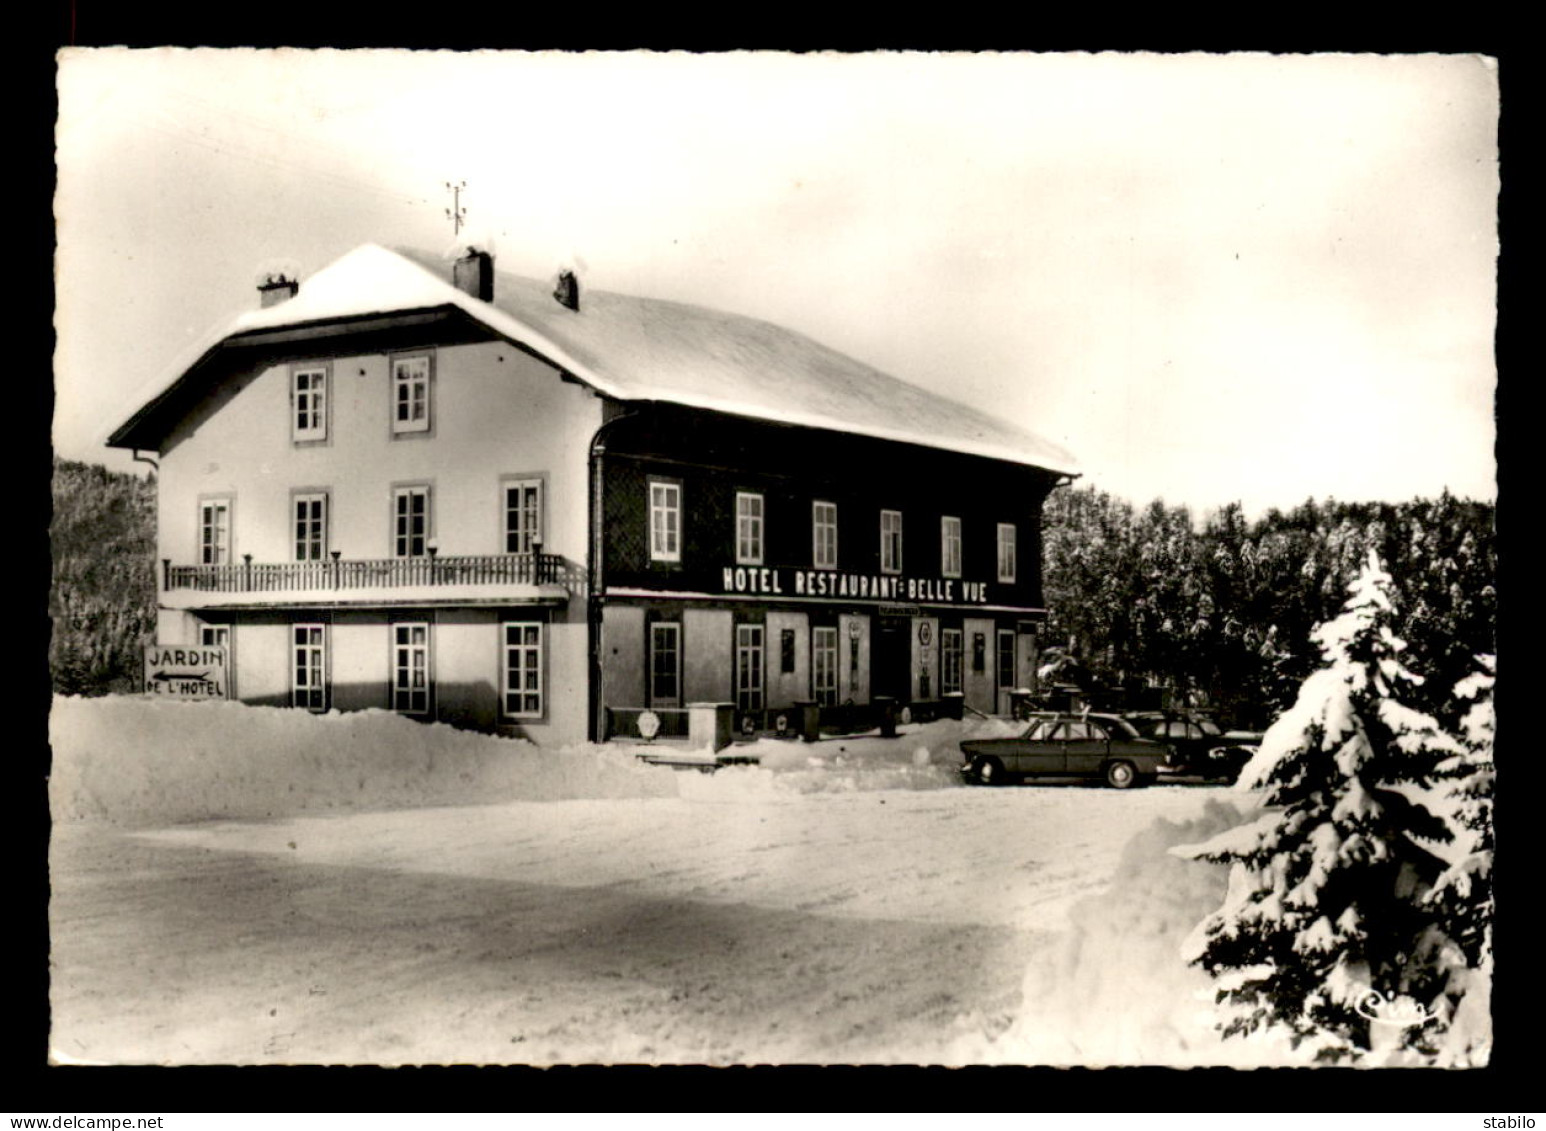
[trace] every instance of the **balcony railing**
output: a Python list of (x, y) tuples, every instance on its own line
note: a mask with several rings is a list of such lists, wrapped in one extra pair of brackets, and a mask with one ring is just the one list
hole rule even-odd
[(395, 589), (411, 587), (511, 585), (553, 585), (577, 592), (582, 584), (582, 568), (557, 554), (524, 554), (444, 556), (364, 560), (329, 560), (258, 564), (246, 557), (241, 564), (177, 566), (163, 559), (163, 589), (229, 593), (298, 592), (303, 591)]

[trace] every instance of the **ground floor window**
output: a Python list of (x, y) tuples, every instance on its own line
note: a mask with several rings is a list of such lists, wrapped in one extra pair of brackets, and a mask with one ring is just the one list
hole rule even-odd
[(225, 648), (229, 646), (229, 639), (230, 627), (226, 625), (202, 625), (200, 629), (200, 646), (205, 647), (216, 647)]
[(1000, 630), (997, 635), (997, 651), (998, 687), (1004, 690), (1012, 689), (1016, 686), (1015, 671), (1015, 635), (1013, 631)]
[(741, 624), (736, 626), (736, 638), (735, 659), (737, 704), (740, 712), (761, 711), (764, 705), (763, 689), (764, 651), (764, 626), (753, 624)]
[(835, 706), (838, 700), (838, 655), (838, 630), (834, 627), (815, 627), (812, 631), (812, 655), (813, 691), (816, 702), (821, 706)]
[(680, 701), (680, 657), (681, 625), (675, 622), (654, 622), (650, 628), (650, 692), (649, 701), (651, 706), (676, 707)]
[(427, 623), (393, 624), (393, 710), (410, 714), (426, 714), (430, 707), (430, 668), (429, 627)]
[(515, 622), (503, 624), (503, 698), (505, 716), (520, 718), (541, 717), (544, 711), (543, 666), (543, 624), (536, 622)]
[(941, 633), (941, 652), (942, 668), (941, 691), (946, 694), (962, 691), (963, 645), (963, 631), (959, 629), (943, 629)]
[(325, 711), (327, 706), (326, 655), (326, 626), (322, 624), (295, 624), (292, 629), (293, 652), (292, 671), (292, 705), (314, 711)]

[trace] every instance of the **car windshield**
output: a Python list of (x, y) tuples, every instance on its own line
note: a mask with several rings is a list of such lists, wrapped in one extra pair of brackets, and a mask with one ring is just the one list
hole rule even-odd
[(1056, 725), (1056, 720), (1048, 719), (1038, 719), (1033, 721), (1021, 737), (1028, 740), (1045, 741), (1050, 737), (1052, 730)]
[(1203, 733), (1203, 734), (1211, 737), (1220, 735), (1222, 732), (1218, 725), (1211, 719), (1203, 718), (1197, 721)]
[(1138, 730), (1130, 723), (1124, 720), (1112, 719), (1103, 719), (1102, 724), (1109, 732), (1113, 738), (1130, 739), (1140, 737)]

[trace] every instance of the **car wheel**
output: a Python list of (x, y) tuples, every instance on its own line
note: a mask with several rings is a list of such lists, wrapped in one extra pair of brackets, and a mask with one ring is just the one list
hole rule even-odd
[(1004, 779), (1004, 772), (1002, 764), (996, 758), (980, 758), (974, 766), (975, 777), (980, 784), (989, 786), (1001, 784)]
[(1125, 761), (1116, 761), (1108, 764), (1105, 775), (1107, 783), (1113, 788), (1122, 789), (1130, 788), (1137, 784), (1139, 779), (1136, 769), (1132, 763)]

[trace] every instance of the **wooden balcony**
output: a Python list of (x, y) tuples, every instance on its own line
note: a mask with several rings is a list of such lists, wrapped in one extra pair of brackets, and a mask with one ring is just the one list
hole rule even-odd
[(486, 594), (501, 588), (538, 590), (545, 595), (566, 596), (584, 591), (584, 568), (556, 554), (531, 553), (354, 560), (335, 557), (328, 560), (274, 563), (253, 562), (248, 556), (239, 564), (177, 566), (163, 559), (162, 592), (171, 595), (230, 595), (234, 603), (249, 604), (242, 597), (270, 595), (280, 603), (292, 597), (350, 596), (368, 601), (373, 597), (388, 599), (410, 594), (434, 595), (438, 592), (447, 598), (470, 593)]

